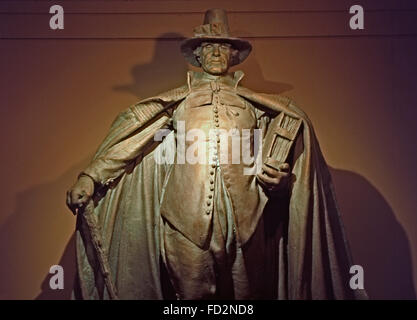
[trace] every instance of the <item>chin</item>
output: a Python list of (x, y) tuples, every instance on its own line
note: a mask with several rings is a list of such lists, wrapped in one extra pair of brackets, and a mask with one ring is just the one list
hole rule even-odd
[(214, 75), (221, 75), (227, 72), (227, 68), (208, 68), (206, 71), (211, 74)]

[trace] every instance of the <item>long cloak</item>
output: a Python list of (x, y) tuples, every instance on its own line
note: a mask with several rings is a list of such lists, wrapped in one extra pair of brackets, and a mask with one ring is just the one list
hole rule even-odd
[[(287, 198), (268, 203), (254, 235), (243, 248), (248, 258), (250, 282), (257, 293), (254, 297), (261, 299), (352, 299), (366, 297), (366, 292), (359, 290), (352, 290), (349, 286), (351, 259), (329, 171), (322, 154), (310, 120), (290, 99), (282, 96), (256, 93), (238, 85), (236, 93), (273, 117), (282, 112), (303, 121), (300, 135), (302, 142), (302, 151), (293, 164), (291, 173), (294, 178)], [(109, 133), (95, 155), (95, 160), (113, 148), (133, 147), (140, 151), (126, 166), (116, 180), (102, 181), (104, 191), (96, 197), (95, 213), (98, 219), (108, 256), (112, 278), (120, 299), (163, 299), (166, 295), (164, 273), (160, 257), (160, 226), (161, 220), (159, 211), (160, 199), (165, 180), (169, 174), (170, 166), (156, 164), (155, 157), (172, 149), (172, 145), (175, 141), (172, 134), (157, 145), (153, 140), (153, 135), (170, 121), (170, 111), (187, 96), (189, 88), (185, 85), (160, 95), (141, 101), (119, 115), (113, 124)], [(108, 299), (90, 243), (80, 219), (78, 219), (76, 232), (77, 274), (73, 297), (83, 299)]]

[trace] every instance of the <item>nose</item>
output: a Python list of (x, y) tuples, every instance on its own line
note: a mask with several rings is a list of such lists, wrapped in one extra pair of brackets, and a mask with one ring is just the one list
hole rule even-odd
[(214, 44), (213, 51), (213, 55), (216, 56), (220, 56), (220, 51), (219, 46), (217, 43), (215, 46)]

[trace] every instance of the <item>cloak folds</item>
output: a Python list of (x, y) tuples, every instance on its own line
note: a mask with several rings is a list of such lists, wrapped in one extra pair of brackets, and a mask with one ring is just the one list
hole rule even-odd
[[(249, 282), (255, 293), (254, 298), (265, 299), (352, 299), (366, 297), (364, 291), (352, 290), (349, 286), (351, 259), (336, 201), (330, 175), (309, 119), (290, 99), (280, 96), (255, 93), (238, 85), (236, 93), (273, 117), (282, 113), (302, 120), (302, 129), (299, 134), (302, 141), (302, 151), (292, 165), (293, 180), (288, 198), (269, 200), (255, 233), (243, 248), (248, 262)], [(95, 166), (88, 168), (88, 174), (92, 176), (102, 191), (95, 198), (96, 206), (94, 211), (97, 216), (106, 248), (114, 284), (120, 299), (164, 299), (162, 268), (159, 252), (160, 222), (159, 206), (161, 194), (170, 170), (170, 164), (158, 165), (155, 160), (160, 154), (170, 152), (175, 141), (172, 133), (157, 145), (153, 139), (154, 134), (169, 123), (171, 112), (188, 94), (188, 85), (142, 101), (118, 116), (94, 158)], [(74, 297), (81, 299), (109, 299), (108, 294), (104, 286), (90, 242), (81, 222), (78, 217), (76, 233), (77, 273)], [(97, 165), (101, 161), (107, 165)], [(102, 168), (111, 168), (108, 172)]]

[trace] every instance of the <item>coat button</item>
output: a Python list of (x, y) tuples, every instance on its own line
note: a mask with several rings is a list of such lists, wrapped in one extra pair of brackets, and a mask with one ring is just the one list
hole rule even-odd
[(208, 197), (210, 199), (212, 199), (213, 195), (211, 194), (209, 194)]
[(210, 191), (214, 191), (214, 186), (210, 186)]
[(209, 200), (207, 200), (207, 206), (210, 206), (211, 205), (211, 201)]
[(210, 210), (206, 210), (206, 214), (209, 215), (211, 214), (211, 211)]
[(212, 169), (210, 172), (210, 175), (214, 175), (214, 171)]

